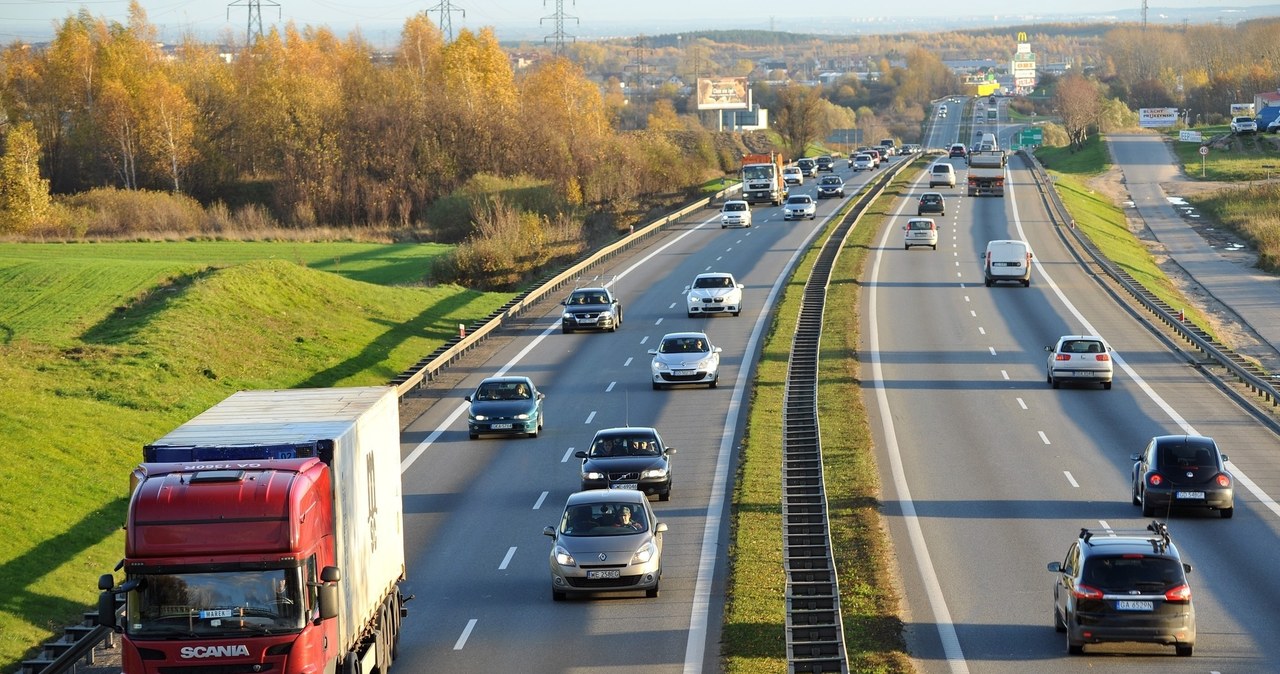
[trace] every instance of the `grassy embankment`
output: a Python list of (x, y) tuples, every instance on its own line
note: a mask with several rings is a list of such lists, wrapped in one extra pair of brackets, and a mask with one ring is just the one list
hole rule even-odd
[[(866, 214), (850, 238), (835, 267), (827, 297), (818, 398), (832, 543), (839, 573), (843, 621), (852, 671), (894, 673), (911, 671), (897, 613), (898, 593), (890, 578), (887, 534), (880, 522), (878, 475), (859, 382), (858, 329), (860, 278), (872, 240), (888, 216), (889, 199), (882, 199)], [(786, 672), (784, 575), (782, 563), (781, 462), (781, 415), (788, 360), (804, 285), (817, 256), (816, 248), (808, 252), (786, 286), (764, 346), (755, 378), (750, 415), (735, 488), (731, 566), (723, 639), (726, 671), (732, 673)], [(907, 179), (899, 179), (887, 192), (892, 198), (907, 192)]]
[(1227, 126), (1199, 129), (1206, 139), (1217, 138), (1208, 155), (1203, 158), (1198, 154), (1199, 144), (1175, 142), (1175, 151), (1189, 178), (1210, 180), (1235, 182), (1236, 186), (1207, 195), (1188, 197), (1188, 201), (1200, 209), (1202, 213), (1249, 241), (1259, 254), (1258, 267), (1280, 274), (1280, 183), (1275, 182), (1280, 176), (1280, 134), (1260, 134), (1231, 137)]
[(446, 247), (427, 245), (184, 242), (104, 244), (0, 244), (0, 436), (5, 442), (0, 464), (0, 586), (6, 589), (0, 611), (0, 670), (11, 673), (29, 650), (96, 603), (98, 574), (111, 571), (124, 551), (122, 534), (128, 470), (140, 457), (140, 448), (236, 389), (381, 384), (455, 334), (457, 324), (483, 318), (509, 297), (446, 286), (428, 288), (412, 286)]
[(1104, 255), (1130, 274), (1148, 290), (1171, 306), (1184, 308), (1187, 319), (1211, 333), (1210, 324), (1162, 272), (1144, 243), (1129, 231), (1122, 208), (1088, 186), (1089, 181), (1109, 169), (1109, 159), (1102, 139), (1094, 135), (1082, 149), (1073, 153), (1064, 148), (1039, 148), (1035, 154), (1045, 161), (1055, 179), (1058, 193), (1080, 229), (1099, 249)]

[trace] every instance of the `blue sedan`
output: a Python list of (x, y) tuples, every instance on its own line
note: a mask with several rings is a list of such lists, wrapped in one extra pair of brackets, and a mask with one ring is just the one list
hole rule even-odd
[(544, 396), (527, 376), (506, 376), (485, 378), (473, 393), (464, 397), (470, 404), (468, 419), (469, 438), (476, 439), (482, 434), (523, 434), (535, 438), (544, 426), (543, 405)]

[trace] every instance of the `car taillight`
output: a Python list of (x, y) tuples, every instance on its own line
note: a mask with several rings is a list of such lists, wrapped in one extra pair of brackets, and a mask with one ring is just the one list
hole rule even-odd
[(1220, 473), (1215, 478), (1218, 485), (1222, 487), (1229, 487), (1231, 483), (1230, 479), (1227, 475)]
[(1072, 358), (1070, 354), (1060, 353), (1055, 356), (1055, 361), (1068, 361)]
[(1165, 592), (1165, 600), (1171, 602), (1189, 602), (1191, 599), (1191, 591), (1188, 585), (1184, 584), (1173, 588)]
[(1110, 359), (1108, 354), (1103, 353), (1096, 355), (1096, 360), (1102, 362), (1109, 361)]
[(1153, 473), (1154, 474), (1149, 475), (1147, 479), (1149, 486), (1159, 487), (1164, 481), (1161, 475)]
[(1075, 587), (1072, 594), (1079, 599), (1103, 599), (1103, 592), (1096, 588), (1086, 585), (1080, 584)]

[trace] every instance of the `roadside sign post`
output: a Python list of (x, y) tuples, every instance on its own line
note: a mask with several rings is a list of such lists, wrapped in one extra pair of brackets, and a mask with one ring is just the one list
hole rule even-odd
[(1202, 159), (1202, 178), (1205, 177), (1205, 166), (1206, 158), (1209, 153), (1209, 147), (1202, 145), (1199, 149), (1199, 153)]

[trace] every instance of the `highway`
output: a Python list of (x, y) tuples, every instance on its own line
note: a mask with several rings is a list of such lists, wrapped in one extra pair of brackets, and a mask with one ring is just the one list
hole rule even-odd
[[(876, 435), (885, 513), (896, 548), (911, 650), (923, 672), (1075, 672), (1087, 667), (1092, 671), (1143, 672), (1278, 671), (1280, 578), (1269, 570), (1276, 551), (1280, 473), (1274, 470), (1278, 439), (1172, 352), (1167, 343), (1112, 300), (1070, 254), (1051, 224), (1018, 157), (1012, 159), (1006, 198), (967, 198), (960, 187), (950, 191), (938, 249), (902, 250), (900, 229), (887, 226), (869, 262), (863, 301), (866, 396)], [(1216, 513), (1174, 513), (1168, 524), (1190, 573), (1199, 632), (1194, 658), (1175, 658), (1172, 647), (1133, 645), (1087, 646), (1084, 657), (1067, 655), (1065, 637), (1051, 628), (1052, 577), (1045, 564), (1061, 559), (1079, 529), (1140, 528), (1148, 522), (1130, 502), (1130, 455), (1139, 451), (1152, 435), (1193, 432), (1216, 437), (1237, 477), (1236, 518), (1222, 521)], [(1116, 380), (1112, 391), (1091, 387), (1053, 389), (1045, 382), (1045, 346), (1068, 333), (1100, 333), (1116, 350)], [(984, 287), (980, 259), (988, 239), (1023, 238), (1036, 253), (1032, 285)], [(899, 213), (914, 216), (914, 202), (903, 200)], [(959, 186), (965, 177), (964, 161), (955, 159)]]
[[(842, 200), (819, 200), (817, 220), (783, 222), (780, 208), (757, 204), (753, 228), (721, 230), (717, 210), (708, 210), (598, 272), (617, 277), (613, 287), (623, 303), (624, 322), (618, 333), (559, 333), (559, 305), (550, 305), (518, 337), (483, 362), (465, 362), (466, 379), (410, 424), (402, 436), (406, 547), (411, 617), (405, 621), (397, 667), (415, 671), (593, 672), (644, 669), (648, 672), (717, 671), (728, 534), (727, 507), (752, 363), (783, 275)], [(661, 595), (653, 600), (638, 593), (551, 602), (548, 556), (552, 541), (541, 534), (544, 526), (557, 524), (567, 495), (581, 488), (575, 450), (586, 449), (596, 429), (623, 425), (654, 426), (675, 449), (672, 500), (652, 503), (659, 520), (667, 523)], [(507, 372), (528, 375), (546, 392), (547, 424), (539, 438), (466, 438), (464, 396), (483, 377)], [(667, 331), (704, 330), (722, 353), (720, 387), (651, 390), (648, 351)], [(685, 315), (683, 291), (697, 273), (726, 270), (746, 285), (742, 315), (690, 319)], [(867, 173), (851, 178), (842, 160), (836, 172), (852, 182), (848, 193), (877, 174)], [(817, 179), (809, 178), (799, 192), (815, 194)]]

